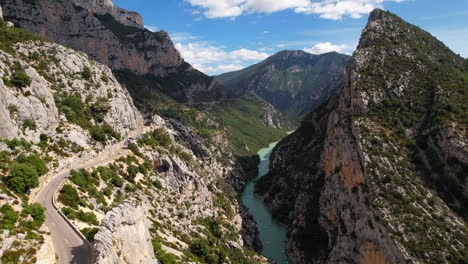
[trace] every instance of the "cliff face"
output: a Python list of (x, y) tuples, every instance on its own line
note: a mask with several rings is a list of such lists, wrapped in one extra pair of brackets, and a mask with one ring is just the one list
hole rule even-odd
[[(461, 113), (466, 113), (466, 72), (464, 61), (427, 33), (391, 14), (377, 9), (371, 13), (359, 45), (348, 66), (342, 88), (325, 103), (305, 118), (299, 129), (277, 145), (272, 155), (271, 172), (256, 185), (256, 192), (262, 196), (274, 215), (289, 226), (288, 245), (290, 256), (295, 263), (409, 263), (429, 263), (437, 258), (437, 263), (456, 263), (464, 258), (466, 230), (464, 220), (453, 211), (466, 212), (466, 181), (461, 164), (467, 164), (466, 134), (466, 126)], [(457, 204), (451, 208), (447, 207), (453, 202)]]
[[(0, 55), (0, 148), (0, 170), (2, 190), (0, 196), (0, 203), (2, 223), (0, 227), (2, 244), (0, 251), (3, 262), (18, 263), (24, 262), (57, 263), (56, 251), (50, 234), (51, 230), (43, 224), (45, 219), (42, 209), (38, 204), (32, 204), (39, 189), (58, 173), (84, 161), (91, 159), (108, 145), (114, 144), (123, 137), (128, 136), (133, 130), (143, 126), (143, 118), (134, 105), (129, 93), (117, 81), (110, 68), (91, 59), (83, 53), (52, 43), (43, 41), (21, 29), (9, 26), (0, 19), (0, 32), (2, 36)], [(29, 173), (13, 174), (13, 168), (26, 158), (34, 158), (36, 166), (29, 165)]]
[(259, 96), (271, 104), (277, 109), (282, 112), (297, 120), (301, 119), (335, 92), (344, 77), (345, 68), (349, 60), (349, 56), (333, 52), (320, 55), (315, 55), (302, 51), (291, 51), (288, 50), (280, 52), (257, 64), (242, 70), (234, 72), (226, 73), (216, 77), (227, 87), (236, 93), (241, 95), (253, 93)]
[[(210, 140), (199, 135), (194, 128), (174, 119), (164, 119), (157, 115), (148, 115), (144, 126), (142, 116), (135, 106), (127, 90), (117, 81), (110, 68), (93, 60), (85, 54), (54, 43), (44, 41), (22, 29), (8, 26), (0, 19), (0, 35), (4, 36), (0, 50), (0, 165), (1, 184), (0, 197), (0, 240), (0, 256), (12, 263), (30, 262), (55, 263), (56, 258), (49, 231), (56, 232), (53, 222), (48, 230), (43, 224), (46, 217), (38, 205), (31, 206), (27, 201), (35, 201), (41, 188), (65, 171), (76, 169), (56, 190), (56, 205), (77, 229), (91, 241), (95, 239), (99, 263), (156, 263), (156, 259), (172, 263), (195, 258), (205, 261), (217, 259), (221, 262), (267, 263), (266, 259), (248, 250), (243, 246), (260, 247), (255, 231), (255, 223), (245, 215), (237, 199), (237, 193), (225, 181), (234, 163), (232, 154), (227, 151), (228, 143), (223, 132), (218, 133)], [(196, 118), (199, 122), (215, 123), (198, 110)], [(95, 168), (78, 169), (96, 160)], [(27, 168), (20, 173), (14, 167)], [(139, 202), (123, 202), (130, 198)], [(195, 250), (201, 245), (205, 251)]]
[(96, 251), (96, 264), (112, 264), (123, 263), (132, 264), (143, 263), (154, 264), (158, 263), (154, 255), (149, 229), (150, 225), (145, 215), (145, 210), (133, 200), (125, 202), (107, 213), (99, 230), (95, 237), (94, 247)]
[[(109, 68), (89, 59), (86, 55), (66, 48), (60, 45), (43, 42), (36, 42), (32, 41), (15, 45), (16, 52), (15, 56), (0, 50), (0, 64), (4, 69), (0, 83), (0, 109), (2, 126), (0, 128), (0, 138), (5, 139), (23, 138), (36, 143), (40, 141), (40, 135), (55, 136), (59, 134), (66, 136), (69, 140), (82, 147), (89, 147), (90, 135), (80, 125), (84, 126), (76, 117), (76, 112), (70, 111), (79, 109), (69, 109), (73, 104), (65, 102), (66, 105), (61, 105), (66, 97), (78, 94), (81, 101), (89, 105), (89, 109), (96, 114), (93, 124), (106, 123), (123, 136), (144, 123), (142, 117), (135, 107), (128, 93), (117, 81)], [(20, 88), (11, 83), (17, 72), (24, 72), (31, 80), (29, 86)], [(85, 69), (89, 70), (90, 78), (84, 78), (82, 73)], [(57, 133), (57, 129), (61, 130), (61, 133)]]
[(44, 0), (36, 1), (14, 0), (1, 0), (0, 4), (3, 8), (5, 18), (26, 29), (47, 39), (73, 48), (84, 52), (123, 75), (133, 74), (147, 81), (147, 85), (129, 88), (133, 95), (144, 103), (151, 99), (151, 90), (162, 91), (182, 103), (200, 106), (221, 100), (230, 94), (228, 90), (224, 88), (211, 78), (194, 69), (188, 63), (184, 62), (179, 53), (175, 48), (167, 32), (151, 32), (143, 28), (142, 19), (138, 14), (118, 8), (109, 0), (101, 0), (85, 1), (81, 0), (67, 1)]

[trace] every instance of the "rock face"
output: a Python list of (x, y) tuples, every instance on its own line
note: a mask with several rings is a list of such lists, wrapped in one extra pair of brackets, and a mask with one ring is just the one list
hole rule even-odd
[[(466, 211), (466, 180), (460, 165), (467, 162), (466, 138), (460, 137), (467, 129), (459, 114), (466, 111), (466, 81), (460, 75), (467, 72), (466, 61), (452, 52), (429, 34), (387, 12), (376, 10), (371, 13), (357, 50), (350, 61), (342, 88), (326, 102), (305, 118), (299, 129), (277, 145), (272, 155), (269, 174), (261, 179), (255, 190), (263, 198), (275, 217), (289, 226), (288, 245), (289, 254), (294, 263), (429, 263), (437, 258), (437, 263), (456, 263), (465, 259), (466, 245), (462, 241), (467, 236), (464, 220), (452, 211), (462, 207), (461, 214)], [(451, 209), (446, 204), (457, 203)]]
[[(31, 78), (31, 84), (27, 87), (19, 88), (6, 85), (4, 80), (0, 81), (0, 110), (1, 116), (0, 137), (5, 139), (22, 138), (35, 142), (39, 142), (39, 136), (43, 134), (51, 136), (57, 133), (56, 129), (61, 125), (65, 130), (64, 134), (73, 142), (83, 147), (87, 146), (88, 134), (80, 128), (76, 128), (74, 124), (63, 125), (69, 121), (64, 115), (60, 116), (54, 95), (59, 97), (69, 93), (77, 93), (91, 105), (94, 100), (96, 108), (99, 100), (102, 107), (107, 108), (101, 120), (123, 135), (128, 134), (130, 130), (142, 125), (143, 121), (142, 116), (135, 107), (128, 93), (117, 81), (108, 67), (90, 60), (88, 56), (56, 44), (37, 42), (29, 42), (16, 45), (17, 58), (0, 50), (0, 63), (4, 69), (2, 77), (9, 79), (18, 68)], [(87, 79), (81, 77), (84, 68), (89, 69), (93, 76)], [(36, 59), (41, 54), (45, 56)], [(6, 64), (18, 66), (11, 67)], [(102, 81), (103, 77), (107, 82)]]
[(100, 229), (95, 237), (94, 247), (96, 251), (96, 264), (115, 264), (119, 263), (132, 264), (142, 263), (155, 264), (159, 263), (155, 258), (151, 241), (151, 237), (149, 231), (149, 224), (146, 218), (144, 209), (134, 200), (125, 202), (107, 213)]
[(283, 113), (288, 114), (295, 119), (299, 120), (334, 93), (338, 86), (344, 78), (345, 68), (351, 56), (344, 55), (335, 52), (318, 55), (314, 55), (300, 50), (294, 51), (286, 50), (280, 52), (257, 64), (242, 70), (234, 72), (226, 73), (216, 77), (227, 87), (236, 93), (243, 95), (249, 93), (253, 93), (259, 96), (271, 104), (277, 109)]
[[(187, 104), (200, 106), (218, 101), (230, 96), (230, 92), (213, 79), (196, 70), (183, 60), (179, 53), (175, 48), (167, 32), (152, 32), (143, 28), (141, 18), (138, 14), (121, 9), (115, 6), (111, 0), (95, 0), (91, 1), (77, 0), (72, 1), (64, 0), (51, 0), (29, 1), (24, 0), (1, 0), (0, 4), (3, 8), (5, 18), (24, 28), (45, 38), (84, 52), (123, 75), (123, 80), (131, 75), (141, 79), (139, 84), (134, 87), (128, 87), (134, 96), (144, 102), (148, 102), (157, 97), (154, 93), (162, 91), (178, 101)], [(133, 81), (126, 84), (135, 84)]]

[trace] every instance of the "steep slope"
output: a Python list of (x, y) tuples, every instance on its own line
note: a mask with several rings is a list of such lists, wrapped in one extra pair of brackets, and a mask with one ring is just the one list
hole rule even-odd
[(50, 227), (43, 224), (47, 221), (43, 207), (34, 201), (39, 189), (44, 187), (53, 176), (75, 164), (96, 157), (98, 153), (105, 150), (107, 145), (112, 145), (128, 135), (135, 129), (143, 125), (143, 120), (126, 89), (119, 84), (108, 67), (92, 60), (86, 55), (59, 45), (43, 41), (22, 29), (7, 27), (5, 22), (0, 18), (0, 76), (0, 120), (2, 124), (0, 130), (0, 219), (1, 241), (0, 254), (2, 263), (32, 263), (36, 261), (40, 263), (56, 263), (56, 254), (50, 233)]
[(299, 120), (330, 96), (342, 81), (344, 76), (344, 71), (350, 56), (345, 55), (334, 52), (318, 55), (314, 55), (300, 50), (294, 51), (286, 50), (278, 53), (259, 63), (242, 70), (230, 73), (226, 73), (216, 77), (227, 87), (237, 94), (244, 95), (250, 93), (254, 93), (267, 101), (280, 111), (286, 114), (291, 118)]
[[(166, 263), (193, 262), (267, 263), (266, 259), (248, 249), (259, 246), (258, 238), (246, 232), (246, 228), (255, 231), (255, 222), (243, 216), (236, 192), (224, 181), (234, 171), (234, 157), (226, 149), (227, 143), (223, 133), (217, 134), (215, 143), (202, 138), (189, 126), (170, 118), (164, 119), (157, 115), (148, 116), (144, 121), (124, 86), (117, 81), (110, 68), (92, 59), (85, 54), (41, 39), (23, 29), (8, 26), (0, 19), (0, 116), (2, 123), (0, 131), (0, 257), (1, 263), (47, 263), (83, 261), (87, 259), (89, 250), (82, 250), (82, 237), (77, 241), (67, 240), (67, 234), (77, 235), (76, 229), (90, 241), (96, 238), (95, 246), (99, 263), (144, 263), (160, 261)], [(51, 212), (56, 212), (55, 207), (66, 217), (57, 216), (65, 228), (52, 220)], [(38, 199), (44, 191), (49, 199)], [(242, 173), (238, 172), (237, 178), (243, 179)]]
[(184, 61), (174, 46), (166, 31), (152, 32), (144, 28), (142, 19), (138, 14), (118, 8), (109, 0), (97, 0), (87, 1), (79, 0), (67, 1), (45, 0), (36, 1), (16, 0), (1, 0), (0, 4), (3, 8), (5, 18), (26, 29), (47, 39), (87, 53), (98, 61), (111, 67), (117, 74), (124, 77), (128, 74), (136, 75), (151, 82), (151, 86), (132, 86), (128, 87), (142, 108), (147, 101), (158, 97), (157, 93), (161, 91), (181, 103), (202, 107), (224, 99), (230, 96), (230, 92), (217, 83), (214, 79), (203, 74)]
[(272, 155), (271, 172), (258, 183), (256, 190), (276, 217), (289, 226), (288, 245), (290, 256), (296, 263), (466, 263), (466, 223), (455, 211), (465, 215), (467, 190), (466, 171), (467, 158), (466, 119), (466, 91), (468, 87), (466, 61), (453, 53), (442, 43), (423, 30), (407, 23), (391, 13), (376, 10), (371, 13), (359, 45), (348, 66), (344, 85), (332, 98), (306, 117), (297, 131), (278, 144)]
[[(227, 104), (233, 100), (240, 100), (245, 106), (253, 100), (244, 100), (244, 97), (236, 98), (232, 92), (215, 79), (200, 72), (184, 61), (174, 46), (167, 32), (151, 32), (143, 27), (142, 18), (136, 13), (126, 11), (114, 5), (111, 0), (101, 0), (85, 1), (81, 0), (65, 1), (41, 0), (37, 1), (15, 0), (0, 0), (6, 18), (19, 26), (48, 39), (84, 52), (98, 61), (111, 67), (115, 76), (129, 91), (137, 107), (144, 113), (162, 115), (166, 117), (175, 117), (187, 125), (191, 125), (201, 132), (214, 131), (203, 135), (214, 135), (220, 130), (219, 125), (211, 125), (214, 119), (227, 124), (230, 120), (222, 120), (222, 116), (199, 119), (200, 116), (212, 115), (208, 112), (213, 106)], [(231, 135), (233, 148), (237, 151), (247, 149), (253, 154), (259, 146), (250, 143), (263, 140), (258, 136), (252, 138), (236, 137), (243, 132), (235, 130), (239, 127), (230, 125), (224, 132)], [(230, 117), (238, 114), (246, 116), (268, 115), (277, 120), (281, 119), (281, 113), (271, 114), (269, 107), (249, 107), (244, 110), (256, 110), (260, 112), (231, 112)], [(253, 125), (262, 130), (272, 129), (274, 135), (280, 135), (274, 139), (279, 140), (286, 133), (275, 126), (269, 126), (274, 122), (264, 122), (260, 120)], [(177, 111), (197, 114), (185, 116)], [(263, 101), (260, 105), (266, 105)]]

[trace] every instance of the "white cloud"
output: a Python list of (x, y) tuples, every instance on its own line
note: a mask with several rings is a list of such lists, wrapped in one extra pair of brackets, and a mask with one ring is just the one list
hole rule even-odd
[(348, 46), (346, 45), (335, 45), (329, 42), (321, 42), (323, 43), (319, 43), (310, 48), (304, 48), (304, 51), (314, 54), (321, 54), (335, 51), (336, 52), (345, 53), (345, 52), (348, 48)]
[(236, 17), (243, 14), (264, 13), (268, 14), (284, 10), (291, 9), (297, 13), (312, 14), (318, 15), (322, 18), (336, 20), (341, 19), (344, 17), (359, 18), (376, 8), (383, 8), (384, 2), (402, 2), (407, 0), (319, 0), (315, 1), (309, 0), (185, 0), (194, 6), (201, 7), (204, 11), (204, 15), (208, 18)]
[(191, 35), (193, 34), (182, 32), (178, 33), (171, 33), (170, 36), (172, 40), (172, 41), (177, 42), (193, 41), (199, 39), (198, 37)]
[(144, 25), (145, 28), (152, 32), (154, 32), (158, 31), (158, 27), (149, 25)]
[(230, 71), (238, 70), (256, 62), (266, 59), (269, 55), (267, 53), (255, 50), (245, 49), (245, 48), (229, 51), (225, 51), (226, 48), (221, 46), (216, 46), (207, 42), (199, 40), (197, 38), (186, 33), (171, 34), (173, 39), (177, 39), (175, 46), (185, 60), (190, 63), (196, 68), (201, 71), (208, 74), (217, 74)]

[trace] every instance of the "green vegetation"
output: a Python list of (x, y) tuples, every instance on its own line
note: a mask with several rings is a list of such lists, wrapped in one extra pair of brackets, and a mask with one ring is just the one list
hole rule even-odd
[(40, 40), (39, 37), (21, 28), (11, 27), (6, 27), (6, 22), (2, 19), (0, 19), (0, 49), (11, 54), (15, 54), (15, 50), (13, 47), (14, 43), (23, 42), (30, 40)]
[[(401, 145), (405, 145), (410, 152), (412, 163), (417, 167), (412, 170), (418, 171), (420, 176), (425, 177), (428, 183), (439, 191), (442, 197), (450, 207), (462, 216), (467, 219), (468, 196), (463, 187), (467, 173), (466, 164), (451, 151), (444, 150), (445, 143), (440, 142), (452, 135), (464, 134), (467, 128), (468, 120), (468, 97), (466, 92), (468, 88), (468, 83), (466, 78), (468, 71), (466, 60), (455, 54), (441, 42), (436, 39), (428, 33), (415, 26), (408, 24), (393, 14), (385, 13), (389, 16), (394, 18), (391, 27), (392, 35), (376, 34), (376, 39), (371, 43), (374, 53), (369, 55), (370, 60), (366, 68), (362, 69), (359, 75), (363, 77), (355, 84), (358, 91), (366, 94), (371, 98), (366, 116), (387, 129)], [(407, 56), (397, 56), (385, 55), (387, 50), (401, 50)], [(408, 128), (412, 130), (412, 139), (407, 137)], [(381, 98), (374, 98), (376, 94), (388, 95)], [(428, 166), (424, 165), (423, 159), (430, 161)], [(404, 72), (407, 76), (401, 79)], [(453, 125), (453, 131), (448, 132)]]
[[(260, 149), (272, 142), (281, 139), (291, 127), (283, 129), (274, 129), (264, 125), (261, 118), (265, 111), (262, 106), (266, 103), (257, 97), (250, 97), (234, 99), (227, 103), (219, 105), (215, 105), (213, 109), (208, 111), (208, 115), (195, 108), (198, 106), (191, 107), (181, 104), (185, 102), (180, 90), (193, 84), (197, 83), (209, 85), (212, 79), (200, 73), (189, 73), (185, 66), (181, 67), (179, 75), (169, 76), (163, 80), (150, 76), (140, 76), (127, 71), (120, 71), (114, 72), (121, 83), (125, 84), (138, 108), (145, 111), (155, 113), (167, 118), (175, 119), (192, 128), (209, 143), (212, 137), (222, 133), (226, 130), (229, 142), (236, 155), (254, 154)], [(217, 95), (214, 91), (211, 100), (215, 99)], [(203, 109), (203, 105), (198, 108)], [(204, 100), (199, 98), (200, 102)], [(218, 125), (213, 120), (219, 123)]]
[(36, 130), (37, 126), (34, 120), (30, 119), (26, 119), (23, 123), (23, 125), (22, 125), (24, 129)]
[(111, 106), (109, 104), (109, 99), (104, 97), (98, 97), (93, 105), (91, 105), (91, 112), (94, 119), (98, 122), (103, 122), (104, 120), (105, 115), (108, 113), (111, 108)]
[(63, 95), (54, 94), (55, 101), (57, 105), (59, 112), (64, 113), (66, 117), (69, 122), (74, 123), (84, 128), (91, 126), (89, 121), (92, 117), (90, 112), (86, 104), (82, 101), (81, 96), (77, 94), (75, 95), (61, 94)]
[(164, 129), (160, 128), (150, 132), (149, 132), (143, 135), (143, 137), (138, 140), (138, 144), (143, 145), (154, 147), (158, 146), (162, 147), (166, 149), (170, 148), (172, 144), (173, 143), (171, 138)]
[(45, 208), (40, 205), (41, 204), (35, 203), (25, 207), (23, 211), (27, 214), (31, 216), (33, 219), (33, 221), (31, 221), (30, 225), (35, 227), (39, 227), (43, 224), (45, 220), (45, 216), (44, 211), (45, 213)]
[(99, 230), (98, 228), (85, 228), (80, 230), (80, 232), (85, 236), (88, 241), (92, 242), (94, 241), (94, 237)]
[(8, 263), (15, 264), (20, 262), (19, 260), (22, 255), (23, 257), (25, 253), (24, 250), (6, 250), (1, 257), (1, 261), (6, 264)]
[(81, 96), (77, 94), (73, 95), (65, 94), (60, 95), (56, 94), (54, 96), (59, 112), (64, 113), (69, 122), (76, 124), (89, 131), (92, 138), (98, 142), (105, 144), (109, 140), (113, 138), (120, 141), (121, 135), (109, 125), (105, 123), (102, 126), (94, 125), (90, 122), (91, 118), (100, 123), (104, 121), (104, 118), (110, 109), (107, 98), (99, 97), (93, 105), (89, 106), (84, 102), (82, 100)]
[[(306, 52), (296, 51), (281, 51), (265, 60), (242, 70), (223, 74), (215, 77), (231, 90), (240, 95), (245, 95), (252, 92), (264, 99), (285, 115), (290, 120), (294, 123), (301, 121), (303, 117), (329, 97), (338, 84), (343, 75), (337, 74), (344, 71), (351, 56), (340, 54), (335, 52), (318, 55), (314, 55)], [(291, 71), (292, 67), (301, 69), (296, 71)], [(255, 87), (251, 91), (251, 87)]]
[(86, 65), (83, 69), (83, 72), (82, 70), (81, 75), (84, 79), (89, 80), (91, 77), (92, 79), (93, 73), (89, 67), (87, 66)]
[(11, 150), (14, 150), (19, 147), (24, 147), (25, 149), (29, 149), (31, 145), (31, 144), (24, 139), (20, 139), (15, 138), (11, 140), (3, 140)]
[(17, 222), (19, 217), (18, 213), (14, 210), (12, 206), (8, 204), (4, 204), (0, 209), (1, 217), (0, 224), (0, 228), (2, 229), (13, 230), (15, 227), (16, 222)]
[(48, 169), (45, 161), (36, 155), (32, 155), (28, 156), (20, 156), (15, 162), (10, 165), (10, 174), (7, 180), (7, 184), (10, 189), (17, 193), (24, 193), (38, 186), (39, 182), (38, 178), (46, 173), (47, 173)]
[[(228, 128), (229, 136), (229, 140), (233, 147), (234, 153), (240, 156), (252, 154), (256, 152), (270, 143), (278, 140), (286, 136), (288, 128), (282, 129), (278, 129), (272, 128), (263, 124), (262, 116), (265, 112), (262, 106), (265, 103), (257, 97), (251, 96), (245, 96), (214, 107), (211, 112), (215, 120), (223, 126)], [(287, 124), (289, 122), (283, 122)]]
[(71, 208), (67, 207), (63, 207), (65, 208), (62, 208), (62, 212), (65, 216), (71, 220), (75, 220), (76, 219), (83, 222), (87, 223), (91, 225), (95, 225), (95, 226), (99, 225), (99, 222), (98, 222), (95, 214), (91, 212), (84, 212), (80, 210), (75, 210)]
[(80, 198), (76, 189), (72, 186), (68, 184), (67, 184), (62, 187), (62, 188), (58, 197), (58, 201), (59, 201), (63, 204), (72, 208), (77, 209)]
[(24, 71), (20, 70), (15, 70), (17, 71), (14, 71), (9, 79), (7, 77), (3, 77), (3, 79), (6, 85), (11, 86), (15, 86), (19, 88), (21, 88), (28, 87), (31, 83), (32, 80), (31, 79)]
[(178, 260), (177, 256), (171, 253), (167, 253), (162, 249), (161, 240), (159, 237), (156, 237), (156, 238), (152, 240), (153, 249), (156, 257), (162, 264), (175, 264), (180, 263)]
[(18, 107), (15, 105), (9, 105), (8, 108), (10, 114), (10, 118), (13, 118), (15, 114), (16, 115), (18, 112)]

